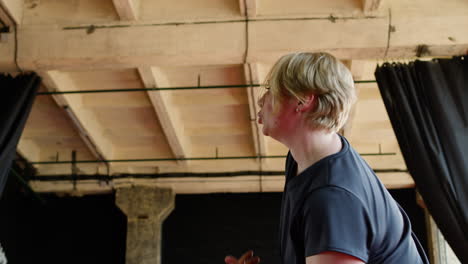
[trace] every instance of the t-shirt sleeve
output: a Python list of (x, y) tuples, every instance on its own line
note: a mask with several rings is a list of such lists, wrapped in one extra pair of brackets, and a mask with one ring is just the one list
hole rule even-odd
[(367, 211), (361, 201), (353, 194), (339, 187), (326, 187), (312, 192), (305, 200), (303, 214), (304, 246), (305, 257), (316, 255), (325, 251), (335, 251), (353, 256), (367, 262), (368, 258), (368, 251), (370, 235), (369, 219)]

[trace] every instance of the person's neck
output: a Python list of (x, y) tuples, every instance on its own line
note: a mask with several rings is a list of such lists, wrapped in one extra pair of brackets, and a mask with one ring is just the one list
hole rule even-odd
[(318, 161), (328, 156), (339, 152), (342, 147), (342, 143), (340, 137), (334, 132), (331, 133), (324, 130), (308, 130), (303, 133), (299, 133), (293, 137), (291, 137), (291, 141), (286, 144), (290, 150), (293, 157), (298, 164), (297, 175)]

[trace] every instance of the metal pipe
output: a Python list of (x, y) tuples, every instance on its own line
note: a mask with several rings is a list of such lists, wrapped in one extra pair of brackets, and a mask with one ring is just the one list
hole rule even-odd
[[(65, 94), (75, 94), (98, 93), (105, 93), (128, 92), (132, 92), (155, 91), (180, 90), (191, 90), (214, 89), (229, 89), (236, 88), (257, 87), (261, 87), (265, 84), (240, 84), (238, 85), (226, 85), (204, 86), (191, 86), (171, 87), (137, 88), (110, 89), (102, 90), (83, 90), (61, 91), (56, 91), (38, 92), (37, 95), (44, 95)], [(355, 83), (375, 83), (375, 80), (362, 80), (360, 81), (355, 81)]]
[[(268, 156), (236, 156), (214, 157), (202, 157), (180, 158), (161, 158), (139, 159), (123, 159), (105, 160), (104, 162), (112, 163), (127, 162), (150, 162), (173, 161), (181, 161), (204, 160), (226, 160), (249, 159), (256, 159), (261, 158), (261, 159), (284, 158), (288, 157), (284, 155), (270, 155)], [(57, 164), (83, 163), (100, 163), (104, 160), (77, 160), (75, 161), (42, 161), (30, 162), (30, 164), (38, 165)], [(382, 153), (361, 153), (360, 156), (382, 156), (397, 155), (393, 152), (386, 153)]]

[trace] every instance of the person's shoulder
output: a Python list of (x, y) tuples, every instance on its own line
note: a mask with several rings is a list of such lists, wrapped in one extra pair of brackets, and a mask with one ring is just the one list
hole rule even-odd
[(305, 256), (313, 256), (328, 251), (336, 251), (367, 261), (369, 257), (368, 239), (372, 239), (373, 235), (369, 223), (370, 218), (366, 207), (359, 198), (347, 190), (336, 186), (328, 186), (319, 189), (311, 193), (305, 202), (300, 214), (297, 215), (297, 222), (301, 224), (304, 231)]
[(326, 185), (324, 185), (310, 192), (309, 197), (313, 197), (313, 196), (317, 197), (333, 195), (342, 195), (346, 194), (353, 195), (351, 191), (341, 186), (328, 184)]
[(363, 203), (364, 204), (360, 198), (350, 190), (347, 189), (340, 186), (331, 185), (327, 185), (312, 191), (306, 196), (305, 202), (308, 206), (317, 207), (321, 207), (336, 208), (341, 207), (344, 205), (356, 207), (363, 207)]
[(329, 185), (338, 186), (358, 194), (361, 193), (363, 186), (367, 187), (370, 186), (374, 188), (378, 187), (378, 181), (374, 172), (364, 159), (359, 155), (355, 149), (349, 146), (347, 151), (341, 155), (329, 161), (327, 165), (327, 182)]

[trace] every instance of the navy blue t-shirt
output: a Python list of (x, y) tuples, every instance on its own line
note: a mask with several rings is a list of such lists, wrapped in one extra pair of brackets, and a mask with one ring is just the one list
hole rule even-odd
[(345, 138), (341, 137), (343, 145), (342, 150), (317, 162), (295, 177), (298, 165), (289, 153), (286, 163), (286, 182), (282, 200), (280, 227), (280, 248), (283, 264), (305, 263), (306, 257), (315, 255), (325, 251), (334, 251), (344, 253), (360, 259), (366, 263), (428, 264), (424, 251), (412, 232), (410, 221), (401, 207), (397, 204), (369, 166), (349, 144)]

